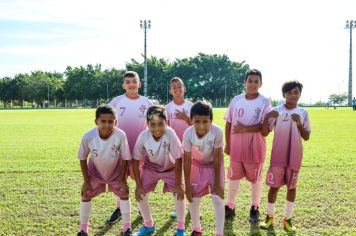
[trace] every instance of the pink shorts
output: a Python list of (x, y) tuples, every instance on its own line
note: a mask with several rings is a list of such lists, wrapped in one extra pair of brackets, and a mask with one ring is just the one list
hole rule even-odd
[(166, 172), (162, 172), (162, 173), (149, 169), (143, 168), (141, 171), (141, 179), (144, 191), (147, 193), (154, 191), (157, 184), (159, 180), (163, 180), (164, 181), (164, 185), (163, 192), (176, 192), (176, 178), (175, 169)]
[(286, 185), (289, 190), (294, 189), (296, 189), (298, 177), (298, 171), (292, 170), (287, 167), (269, 167), (266, 178), (266, 184), (269, 186), (274, 188), (278, 188), (284, 185)]
[(261, 181), (262, 179), (262, 173), (263, 163), (257, 163), (249, 164), (242, 162), (236, 162), (230, 161), (230, 166), (228, 170), (228, 174), (227, 177), (231, 180), (239, 180), (244, 178), (245, 177), (249, 182), (254, 183), (257, 181)]
[(98, 178), (94, 176), (89, 176), (89, 181), (91, 185), (92, 189), (92, 191), (88, 192), (82, 196), (82, 201), (87, 201), (93, 198), (106, 191), (106, 185), (108, 185), (108, 190), (113, 193), (117, 196), (123, 199), (128, 199), (129, 195), (128, 189), (122, 187), (119, 183), (119, 179), (117, 179), (110, 181), (106, 181)]
[[(210, 193), (216, 195), (216, 193), (215, 192), (211, 192), (211, 190), (215, 182), (215, 175), (214, 166), (212, 165), (200, 165), (196, 163), (192, 163), (191, 167), (191, 171), (190, 178), (192, 186), (193, 197), (197, 197), (199, 198)], [(223, 157), (221, 162), (220, 179), (220, 185), (224, 190), (224, 164)]]

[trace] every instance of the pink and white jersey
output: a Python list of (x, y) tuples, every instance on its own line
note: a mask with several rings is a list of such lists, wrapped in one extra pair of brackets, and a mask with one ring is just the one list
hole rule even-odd
[(138, 136), (146, 127), (146, 115), (148, 108), (153, 105), (151, 101), (147, 97), (141, 96), (136, 99), (131, 99), (124, 94), (123, 95), (115, 97), (109, 104), (113, 106), (116, 110), (117, 114), (116, 119), (117, 117), (117, 126), (121, 129), (126, 133), (131, 153), (132, 153)]
[(291, 116), (293, 114), (298, 114), (305, 129), (310, 132), (311, 131), (308, 114), (306, 110), (302, 108), (298, 107), (292, 109), (288, 109), (283, 105), (274, 108), (279, 114), (278, 119), (271, 119), (274, 127), (274, 136), (272, 148), (270, 165), (277, 167), (288, 167), (293, 170), (299, 171), (302, 162), (303, 152), (302, 139), (299, 131), (297, 127), (296, 122), (292, 121)]
[(181, 142), (172, 128), (167, 127), (166, 131), (160, 139), (156, 141), (148, 128), (141, 133), (138, 138), (134, 150), (133, 155), (133, 159), (138, 160), (144, 160), (143, 168), (150, 169), (157, 172), (165, 172), (173, 169), (175, 165), (174, 160), (177, 159), (182, 158)]
[(88, 169), (89, 173), (101, 178), (106, 181), (109, 181), (118, 177), (120, 175), (114, 171), (119, 163), (120, 159), (126, 160), (130, 160), (131, 156), (127, 140), (125, 133), (121, 130), (115, 127), (113, 132), (109, 138), (104, 140), (100, 137), (98, 128), (93, 128), (83, 136), (78, 153), (78, 159), (85, 160), (89, 157)]
[[(192, 161), (198, 164), (202, 165), (213, 164), (213, 149), (223, 147), (223, 133), (222, 129), (218, 126), (214, 124), (212, 124), (208, 133), (206, 133), (203, 137), (199, 138), (196, 133), (195, 127), (191, 126), (184, 132), (183, 139), (183, 147), (184, 151), (192, 153)], [(221, 158), (223, 158), (223, 153), (221, 153)]]
[[(246, 94), (244, 93), (234, 97), (230, 103), (224, 118), (227, 122), (231, 123), (231, 132), (233, 131), (233, 128), (238, 122), (245, 126), (250, 126), (262, 124), (265, 114), (271, 111), (272, 107), (269, 99), (260, 94), (256, 99), (246, 99)], [(251, 133), (231, 133), (230, 146), (230, 153), (231, 161), (236, 162), (242, 162), (251, 164), (254, 163), (263, 163), (265, 159), (266, 147), (265, 139), (260, 132), (255, 132)]]
[(166, 108), (168, 116), (168, 121), (171, 128), (175, 131), (181, 142), (182, 142), (183, 138), (184, 131), (190, 126), (187, 122), (181, 119), (177, 119), (176, 117), (177, 111), (182, 112), (184, 111), (187, 116), (190, 117), (190, 113), (191, 107), (194, 105), (189, 101), (185, 100), (183, 104), (179, 105), (176, 104), (172, 101), (166, 105)]

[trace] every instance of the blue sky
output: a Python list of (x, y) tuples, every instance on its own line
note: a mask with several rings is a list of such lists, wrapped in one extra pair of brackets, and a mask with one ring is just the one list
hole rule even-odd
[[(252, 0), (248, 1), (236, 0), (197, 0), (193, 1), (185, 0), (139, 0), (121, 1), (107, 0), (101, 1), (85, 0), (14, 0), (10, 1), (0, 0), (0, 77), (39, 70), (63, 72), (67, 66), (77, 66), (100, 63), (104, 69), (113, 67), (121, 68), (132, 58), (143, 62), (143, 33), (139, 26), (140, 19), (151, 19), (152, 27), (148, 32), (148, 56), (152, 55), (170, 60), (198, 55), (197, 53), (225, 54), (235, 61), (246, 61), (251, 67), (261, 69), (264, 78), (261, 92), (274, 99), (281, 99), (280, 88), (284, 80), (299, 79), (305, 86), (302, 96), (302, 102), (313, 102), (326, 99), (331, 93), (342, 93), (347, 91), (348, 73), (349, 33), (344, 27), (347, 19), (356, 19), (356, 0), (350, 0), (301, 0), (297, 1), (285, 0)], [(356, 79), (354, 79), (354, 96), (356, 93)]]

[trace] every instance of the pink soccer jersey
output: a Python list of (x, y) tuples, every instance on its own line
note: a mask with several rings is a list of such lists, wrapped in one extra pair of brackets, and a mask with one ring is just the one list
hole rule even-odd
[[(254, 99), (246, 99), (246, 94), (244, 93), (234, 97), (229, 106), (224, 118), (227, 122), (231, 123), (231, 132), (233, 131), (233, 128), (238, 122), (245, 126), (250, 126), (262, 124), (265, 114), (271, 111), (272, 107), (269, 99), (261, 95)], [(255, 132), (253, 133), (231, 133), (230, 146), (230, 153), (231, 161), (236, 162), (242, 162), (251, 164), (254, 163), (263, 163), (265, 158), (266, 150), (265, 138), (261, 134), (260, 132)]]
[[(221, 128), (214, 124), (212, 124), (208, 133), (206, 133), (201, 139), (197, 135), (194, 126), (189, 127), (185, 132), (183, 138), (183, 147), (184, 151), (192, 153), (192, 158), (195, 163), (205, 165), (213, 162), (213, 149), (223, 147), (223, 133)], [(223, 158), (223, 153), (220, 157)]]
[(153, 170), (157, 172), (163, 172), (168, 171), (173, 169), (175, 165), (174, 160), (177, 159), (182, 158), (181, 143), (179, 139), (173, 129), (169, 127), (167, 127), (166, 131), (161, 138), (157, 142), (153, 137), (149, 129), (144, 130), (139, 136), (136, 143), (133, 154), (133, 159), (138, 160), (144, 160), (144, 164), (143, 169), (147, 168)]
[(115, 127), (113, 133), (109, 138), (104, 140), (100, 137), (98, 128), (93, 128), (83, 136), (78, 153), (78, 159), (85, 160), (89, 157), (88, 169), (89, 173), (99, 178), (101, 177), (104, 181), (109, 181), (118, 177), (119, 174), (114, 171), (118, 163), (120, 158), (124, 160), (130, 160), (131, 156), (127, 140), (125, 133), (121, 130)]
[(192, 103), (186, 100), (185, 100), (183, 104), (179, 105), (176, 104), (172, 101), (166, 105), (166, 109), (168, 114), (168, 119), (170, 127), (175, 131), (181, 142), (182, 142), (183, 138), (184, 131), (190, 126), (187, 122), (181, 119), (177, 119), (176, 116), (177, 111), (183, 112), (184, 111), (187, 116), (190, 117), (190, 112), (191, 108), (193, 105)]
[(303, 153), (303, 149), (301, 137), (300, 133), (297, 127), (296, 122), (292, 121), (291, 116), (293, 113), (297, 114), (301, 117), (301, 121), (305, 129), (310, 132), (311, 131), (308, 114), (306, 110), (302, 108), (298, 107), (292, 109), (288, 109), (283, 105), (274, 108), (279, 114), (278, 119), (271, 119), (273, 123), (274, 129), (274, 136), (272, 148), (270, 165), (277, 167), (288, 167), (293, 170), (299, 171), (302, 161)]
[(146, 127), (146, 113), (148, 108), (152, 106), (152, 102), (148, 98), (141, 96), (136, 99), (131, 99), (124, 94), (120, 96), (115, 97), (109, 104), (113, 106), (116, 110), (117, 114), (117, 122), (118, 120), (117, 126), (121, 129), (126, 133), (131, 153), (132, 153), (138, 136)]

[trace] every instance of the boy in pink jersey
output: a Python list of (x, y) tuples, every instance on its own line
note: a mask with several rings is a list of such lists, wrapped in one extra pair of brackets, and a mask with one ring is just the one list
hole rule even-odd
[(224, 158), (222, 150), (223, 144), (223, 133), (220, 127), (212, 123), (213, 117), (212, 107), (208, 104), (204, 102), (199, 101), (192, 106), (190, 116), (194, 125), (190, 127), (184, 132), (183, 138), (184, 158), (184, 172), (186, 192), (187, 199), (190, 203), (190, 213), (192, 221), (193, 231), (191, 235), (196, 236), (202, 235), (202, 230), (200, 222), (200, 198), (210, 193), (215, 210), (216, 228), (216, 235), (222, 236), (224, 232), (224, 219), (225, 214), (224, 203)]
[[(170, 93), (173, 97), (172, 101), (166, 105), (166, 107), (168, 118), (168, 124), (176, 133), (182, 143), (183, 138), (183, 134), (186, 129), (192, 124), (190, 117), (190, 110), (193, 104), (189, 101), (184, 99), (185, 90), (186, 90), (185, 86), (181, 78), (177, 77), (173, 77), (170, 82)], [(171, 218), (176, 219), (176, 212), (172, 211), (171, 215), (170, 213)]]
[[(164, 180), (164, 192), (171, 192), (174, 194), (177, 216), (177, 228), (175, 236), (185, 236), (184, 192), (182, 182), (182, 158), (181, 143), (173, 129), (167, 126), (167, 120), (165, 107), (160, 105), (154, 105), (147, 110), (147, 119), (148, 129), (144, 130), (139, 136), (135, 145), (133, 157), (133, 163), (136, 185), (135, 195), (138, 202), (139, 208), (143, 218), (144, 224), (134, 236), (142, 236), (151, 234), (155, 231), (155, 227), (148, 201), (149, 193), (154, 190), (159, 180)], [(139, 160), (145, 160), (140, 173)]]
[[(110, 103), (117, 111), (116, 117), (118, 122), (117, 122), (116, 126), (121, 129), (126, 133), (131, 154), (133, 154), (134, 145), (138, 136), (146, 127), (146, 118), (145, 120), (147, 109), (152, 106), (152, 102), (147, 98), (143, 96), (140, 96), (138, 92), (141, 85), (139, 77), (137, 73), (133, 71), (128, 71), (124, 74), (123, 85), (122, 85), (126, 92), (125, 94), (115, 97)], [(119, 220), (121, 216), (120, 207), (120, 199), (118, 198), (116, 203), (117, 207), (112, 214), (107, 220), (110, 223), (114, 223)], [(132, 168), (132, 162), (129, 166), (129, 171), (131, 178), (134, 178)]]
[(273, 227), (273, 219), (275, 208), (275, 204), (279, 188), (286, 184), (287, 190), (285, 213), (283, 221), (284, 229), (288, 232), (295, 232), (295, 228), (292, 224), (291, 220), (296, 196), (296, 190), (298, 175), (302, 162), (303, 152), (302, 139), (309, 140), (311, 130), (307, 111), (302, 108), (298, 107), (298, 101), (301, 95), (303, 86), (297, 81), (290, 81), (283, 84), (282, 89), (282, 93), (286, 103), (275, 108), (265, 116), (263, 123), (262, 134), (266, 137), (271, 130), (271, 127), (274, 127), (274, 136), (269, 170), (267, 171), (266, 184), (270, 186), (268, 195), (267, 214), (265, 221), (261, 223), (260, 227), (264, 229), (268, 229)]
[(228, 188), (228, 195), (225, 210), (225, 217), (230, 218), (235, 216), (235, 197), (238, 192), (241, 179), (246, 178), (251, 184), (251, 199), (250, 220), (251, 224), (256, 224), (259, 220), (259, 209), (262, 187), (261, 174), (265, 158), (266, 146), (265, 139), (261, 133), (262, 123), (264, 115), (272, 109), (269, 99), (260, 94), (259, 90), (262, 84), (262, 76), (260, 71), (254, 69), (248, 71), (246, 75), (244, 84), (246, 92), (234, 97), (230, 103), (224, 119), (226, 120), (225, 131), (226, 144), (225, 149), (225, 153), (230, 155), (230, 166), (228, 172), (229, 183)]
[(96, 117), (95, 122), (98, 128), (93, 128), (83, 136), (78, 153), (78, 159), (79, 159), (84, 182), (81, 190), (82, 200), (80, 207), (80, 229), (79, 236), (84, 236), (88, 235), (89, 218), (91, 210), (91, 199), (106, 191), (106, 184), (109, 190), (117, 196), (121, 198), (120, 207), (122, 211), (123, 225), (123, 236), (132, 235), (130, 219), (130, 210), (129, 193), (127, 183), (127, 178), (128, 162), (131, 158), (131, 156), (126, 136), (123, 131), (115, 127), (116, 121), (114, 109), (108, 105), (103, 105), (96, 108)]
[(183, 140), (183, 134), (186, 129), (192, 124), (190, 117), (190, 110), (193, 104), (189, 101), (184, 99), (185, 89), (184, 83), (183, 83), (182, 79), (178, 77), (173, 77), (170, 82), (170, 92), (173, 96), (173, 100), (169, 103), (166, 106), (168, 117), (168, 125), (174, 130), (181, 141)]

